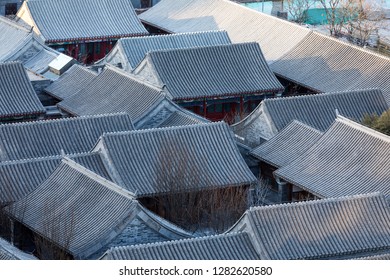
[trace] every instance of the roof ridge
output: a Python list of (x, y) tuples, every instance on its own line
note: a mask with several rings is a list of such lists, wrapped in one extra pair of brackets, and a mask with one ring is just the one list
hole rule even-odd
[(150, 54), (154, 55), (156, 53), (178, 52), (189, 52), (194, 50), (203, 49), (208, 49), (227, 48), (235, 48), (241, 46), (257, 46), (262, 53), (261, 48), (258, 42), (252, 41), (250, 42), (243, 42), (228, 44), (219, 45), (207, 46), (199, 46), (188, 48), (178, 48), (172, 49), (152, 50), (147, 52), (145, 56), (147, 56)]
[(23, 26), (17, 22), (7, 18), (3, 16), (0, 16), (0, 21), (1, 21), (16, 28), (26, 32), (27, 33), (31, 34), (32, 32), (32, 28), (28, 28), (25, 26)]
[(119, 39), (119, 41), (126, 41), (147, 40), (151, 40), (155, 38), (170, 37), (179, 37), (185, 35), (199, 34), (216, 33), (224, 33), (228, 34), (226, 30), (204, 30), (206, 31), (201, 31), (185, 32), (175, 33), (159, 35), (153, 35), (137, 37), (124, 37)]
[(8, 61), (0, 62), (0, 66), (7, 65), (21, 65), (23, 66), (22, 62), (18, 60), (11, 60), (13, 61)]
[[(51, 156), (46, 156), (31, 158), (22, 159), (10, 160), (0, 161), (0, 166), (18, 164), (27, 163), (29, 162), (42, 161), (54, 159), (60, 159), (64, 157), (64, 155), (49, 155)], [(100, 152), (96, 151), (93, 151), (89, 152), (84, 152), (67, 154), (66, 153), (65, 157), (75, 158), (76, 157), (86, 157), (90, 155), (100, 154)]]
[(332, 197), (320, 199), (311, 200), (307, 201), (289, 202), (285, 203), (277, 204), (262, 206), (257, 206), (251, 207), (245, 212), (250, 212), (259, 210), (263, 209), (276, 208), (283, 208), (294, 207), (297, 205), (303, 205), (322, 204), (331, 202), (356, 200), (360, 199), (376, 197), (383, 199), (385, 199), (384, 195), (380, 192), (379, 191), (375, 192), (361, 194), (351, 195), (347, 195), (336, 197)]
[(359, 130), (362, 131), (363, 131), (372, 136), (378, 138), (382, 140), (390, 143), (390, 136), (373, 129), (367, 126), (360, 124), (337, 113), (335, 123), (337, 122), (342, 123)]
[(164, 87), (166, 86), (161, 87), (161, 88), (154, 84), (148, 81), (140, 76), (134, 74), (126, 71), (108, 63), (106, 63), (104, 71), (106, 71), (111, 70), (118, 73), (119, 74), (127, 77), (134, 81), (156, 90), (162, 93), (164, 91)]
[(214, 234), (210, 235), (200, 236), (196, 236), (188, 238), (172, 240), (154, 242), (150, 243), (146, 243), (131, 245), (121, 246), (117, 246), (110, 248), (110, 252), (112, 250), (135, 248), (148, 248), (155, 247), (167, 244), (168, 245), (184, 243), (189, 243), (187, 242), (206, 240), (212, 238), (217, 239), (222, 238), (228, 236), (232, 236), (243, 235), (243, 234), (247, 235), (247, 233), (245, 232), (228, 232), (226, 233)]
[(180, 106), (173, 101), (167, 97), (165, 97), (164, 100), (174, 107), (176, 109), (168, 118), (172, 116), (172, 115), (176, 113), (190, 118), (195, 121), (200, 121), (202, 120), (206, 122), (204, 123), (211, 123), (211, 121), (201, 116), (196, 114), (191, 111)]
[[(144, 207), (140, 202), (139, 207), (143, 214), (147, 216), (149, 221), (151, 220), (156, 223), (165, 228), (169, 228), (169, 230), (174, 231), (176, 234), (185, 235), (183, 234), (192, 236), (191, 233), (186, 230), (180, 226), (168, 220), (167, 220), (151, 211), (145, 207)], [(139, 211), (138, 216), (138, 217), (143, 220), (139, 215)]]
[(349, 94), (355, 92), (359, 92), (370, 91), (375, 92), (373, 91), (378, 91), (383, 95), (382, 89), (375, 87), (371, 88), (351, 89), (342, 91), (324, 92), (316, 93), (304, 94), (296, 96), (284, 96), (269, 98), (263, 100), (264, 103), (275, 102), (279, 100), (304, 99), (309, 98), (317, 96), (332, 96), (345, 94)]
[(213, 126), (220, 126), (224, 123), (228, 128), (228, 125), (223, 121), (219, 121), (217, 122), (201, 123), (186, 125), (167, 127), (155, 127), (143, 129), (139, 129), (130, 131), (124, 131), (108, 132), (104, 132), (102, 136), (101, 137), (118, 135), (133, 134), (142, 134), (151, 132), (156, 131), (180, 130), (184, 130), (188, 128), (198, 127)]
[(354, 49), (362, 51), (373, 55), (386, 60), (390, 61), (390, 57), (389, 57), (373, 51), (369, 49), (352, 44), (353, 43), (343, 41), (339, 39), (326, 34), (321, 33), (317, 31), (313, 30), (313, 34), (318, 35), (321, 37), (323, 37), (333, 41), (353, 48)]
[[(97, 76), (99, 75), (99, 73), (89, 68), (77, 63), (73, 64), (69, 69), (69, 70), (73, 68), (78, 68), (84, 70), (93, 74)], [(65, 74), (68, 70), (64, 73)]]
[(282, 131), (287, 130), (288, 127), (294, 123), (304, 127), (314, 132), (321, 134), (323, 134), (323, 132), (303, 122), (296, 119), (293, 119), (290, 123), (281, 130), (280, 130), (278, 134), (275, 135), (275, 136), (281, 133)]
[(307, 28), (299, 25), (299, 24), (286, 20), (270, 15), (256, 11), (256, 10), (241, 5), (233, 1), (229, 0), (218, 0), (218, 1), (230, 3), (228, 4), (232, 5), (236, 5), (242, 8), (243, 9), (245, 9), (254, 14), (259, 14), (262, 16), (268, 17), (268, 18), (273, 20), (278, 21), (294, 26), (303, 30), (307, 30)]
[(48, 119), (32, 121), (19, 122), (15, 123), (8, 123), (0, 124), (0, 129), (4, 127), (15, 126), (31, 126), (43, 123), (53, 123), (64, 122), (68, 122), (81, 119), (94, 119), (101, 118), (109, 116), (122, 116), (126, 115), (130, 117), (127, 113), (123, 112), (118, 112), (120, 113), (107, 113), (103, 114), (87, 115), (70, 117), (55, 119)]
[(135, 201), (135, 195), (131, 192), (123, 188), (115, 183), (111, 181), (106, 179), (98, 174), (87, 168), (76, 162), (70, 158), (66, 156), (63, 156), (61, 162), (69, 166), (79, 172), (94, 180), (103, 185), (112, 191), (113, 191), (127, 198), (131, 199)]

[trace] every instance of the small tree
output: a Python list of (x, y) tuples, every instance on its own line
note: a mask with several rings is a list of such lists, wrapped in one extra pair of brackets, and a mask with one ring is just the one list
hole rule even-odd
[(390, 110), (388, 110), (384, 112), (379, 116), (375, 114), (370, 115), (368, 114), (364, 116), (362, 123), (367, 126), (380, 132), (390, 136)]
[(75, 228), (75, 218), (74, 212), (71, 207), (60, 212), (56, 208), (57, 202), (53, 200), (45, 202), (43, 214), (41, 221), (41, 226), (42, 234), (34, 233), (34, 242), (36, 250), (35, 254), (39, 259), (50, 260), (63, 260), (72, 259), (72, 256), (67, 251), (70, 247), (71, 242), (73, 241)]
[(351, 12), (354, 0), (319, 0), (319, 1), (324, 9), (329, 31), (331, 36), (339, 37), (341, 35), (344, 25), (347, 20), (351, 15)]
[(319, 0), (325, 11), (326, 18), (328, 22), (328, 27), (331, 36), (339, 37), (345, 32), (350, 40), (354, 40), (360, 45), (365, 45), (367, 42), (371, 34), (377, 30), (381, 23), (380, 23), (383, 18), (383, 9), (378, 5), (369, 0)]
[(258, 180), (257, 184), (254, 186), (252, 194), (253, 194), (252, 201), (252, 206), (261, 206), (266, 205), (267, 198), (271, 191), (271, 187), (269, 184), (268, 180), (263, 178), (264, 177), (259, 177)]
[(363, 46), (367, 44), (369, 40), (372, 35), (378, 35), (378, 30), (383, 23), (384, 15), (383, 8), (375, 3), (371, 1), (365, 0), (354, 0), (354, 4), (351, 7), (349, 12), (352, 15), (346, 23), (345, 28), (348, 34), (348, 38), (353, 41), (357, 44)]
[[(247, 208), (248, 204), (248, 186), (234, 186), (214, 187), (207, 176), (193, 159), (198, 156), (196, 150), (190, 150), (185, 146), (178, 143), (173, 143), (167, 140), (159, 150), (159, 157), (158, 164), (156, 168), (156, 191), (160, 194), (153, 197), (152, 203), (150, 199), (140, 199), (143, 204), (164, 218), (188, 230), (198, 234), (209, 233), (217, 233), (222, 232), (229, 228), (244, 212)], [(207, 166), (207, 157), (202, 160)]]
[(291, 20), (300, 24), (301, 24), (308, 21), (309, 20), (308, 15), (308, 9), (312, 6), (313, 2), (314, 1), (308, 0), (287, 0), (287, 5), (288, 13), (290, 14)]

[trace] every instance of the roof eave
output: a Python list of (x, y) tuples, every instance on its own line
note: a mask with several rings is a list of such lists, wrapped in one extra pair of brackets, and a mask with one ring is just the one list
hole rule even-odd
[(105, 36), (87, 37), (83, 37), (65, 38), (49, 39), (45, 40), (45, 43), (49, 44), (62, 43), (82, 43), (98, 41), (103, 41), (106, 39), (110, 39), (119, 40), (120, 38), (129, 37), (140, 37), (149, 35), (149, 33), (145, 32), (141, 32), (139, 33), (131, 33), (125, 34), (111, 35)]
[(284, 90), (284, 88), (277, 88), (275, 89), (268, 89), (257, 91), (235, 92), (237, 93), (225, 93), (218, 95), (211, 95), (199, 96), (183, 97), (173, 98), (174, 101), (183, 101), (198, 100), (202, 100), (205, 98), (222, 99), (228, 97), (242, 97), (246, 95), (252, 94), (257, 95), (262, 95), (267, 92), (272, 93), (276, 93), (282, 90)]

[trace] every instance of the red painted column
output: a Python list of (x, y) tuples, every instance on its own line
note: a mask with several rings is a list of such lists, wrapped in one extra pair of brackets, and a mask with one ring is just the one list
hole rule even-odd
[(203, 116), (206, 117), (207, 115), (207, 103), (206, 98), (204, 98), (203, 105)]
[(244, 100), (242, 95), (240, 98), (240, 116), (242, 119), (244, 112)]

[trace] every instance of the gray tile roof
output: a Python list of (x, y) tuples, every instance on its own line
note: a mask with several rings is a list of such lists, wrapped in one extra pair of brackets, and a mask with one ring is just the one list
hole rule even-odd
[[(78, 259), (93, 259), (100, 256), (109, 248), (121, 245), (132, 245), (153, 240), (170, 240), (193, 237), (190, 233), (165, 220), (141, 206), (133, 198), (132, 194), (90, 170), (90, 166), (85, 165), (85, 160), (94, 161), (93, 155), (75, 155), (72, 159), (64, 157), (50, 175), (32, 191), (23, 198), (6, 208), (7, 213), (34, 231), (44, 236), (64, 249)], [(86, 168), (73, 160), (80, 162), (88, 168)], [(93, 163), (92, 168), (99, 164)], [(145, 236), (146, 233), (153, 236)]]
[(265, 58), (270, 62), (278, 59), (291, 49), (308, 35), (311, 31), (308, 29), (281, 19), (262, 13), (260, 13), (227, 0), (189, 0), (185, 1), (167, 0), (161, 0), (158, 4), (153, 7), (139, 16), (143, 22), (173, 33), (215, 30), (226, 30), (233, 43), (247, 42), (251, 42), (255, 41), (259, 43), (264, 53)]
[(42, 157), (56, 155), (61, 155), (62, 151), (67, 154), (85, 152), (89, 151), (103, 133), (108, 132), (133, 130), (133, 128), (130, 117), (124, 113), (114, 114), (62, 119), (0, 125), (0, 161), (6, 161)]
[[(133, 121), (136, 122), (153, 107), (164, 99), (165, 95), (163, 90), (144, 81), (135, 76), (113, 66), (107, 66), (99, 75), (92, 79), (88, 86), (84, 86), (80, 91), (66, 98), (58, 104), (60, 108), (76, 116), (124, 112), (128, 113)], [(62, 86), (66, 89), (66, 83)]]
[(33, 34), (30, 30), (0, 15), (0, 42), (2, 42), (2, 46), (0, 49), (0, 61), (6, 61), (14, 55), (15, 51), (23, 48), (26, 43), (32, 40)]
[(23, 252), (4, 239), (0, 238), (0, 261), (5, 260), (37, 260), (35, 257), (29, 254)]
[(0, 118), (8, 118), (32, 115), (41, 115), (45, 113), (45, 109), (39, 100), (35, 92), (33, 87), (28, 78), (26, 71), (20, 62), (9, 62), (5, 63), (0, 63)]
[(388, 203), (382, 195), (377, 193), (345, 197), (333, 198), (303, 202), (269, 206), (252, 208), (246, 212), (241, 220), (232, 231), (241, 230), (248, 232), (252, 237), (257, 251), (262, 259), (284, 260), (289, 259), (316, 259), (349, 258), (363, 252), (377, 252), (390, 249), (390, 209)]
[[(283, 90), (283, 87), (271, 71), (263, 56), (260, 47), (257, 43), (245, 43), (243, 44), (238, 44), (171, 50), (149, 52), (145, 58), (145, 62), (149, 67), (153, 69), (158, 80), (161, 81), (161, 85), (165, 85), (172, 96), (174, 100), (182, 100), (219, 97), (248, 95), (253, 93), (276, 92)], [(143, 66), (142, 62), (133, 72), (142, 76)]]
[(240, 122), (232, 126), (234, 132), (252, 143), (261, 144), (256, 140), (262, 136), (266, 139), (271, 137), (286, 126), (293, 120), (298, 120), (318, 130), (323, 131), (327, 130), (336, 117), (336, 109), (342, 115), (360, 122), (366, 114), (371, 114), (375, 113), (379, 115), (389, 108), (389, 107), (381, 90), (375, 89), (361, 89), (348, 91), (287, 97), (265, 99), (250, 115)]
[(37, 53), (28, 60), (23, 64), (26, 68), (36, 73), (44, 75), (44, 73), (48, 71), (49, 70), (49, 66), (48, 65), (59, 56), (59, 54), (55, 52), (44, 48)]
[(124, 59), (120, 59), (120, 63), (122, 64), (122, 68), (128, 71), (133, 70), (144, 58), (147, 52), (158, 50), (177, 49), (198, 47), (231, 44), (229, 37), (226, 31), (209, 31), (207, 32), (200, 32), (182, 33), (171, 35), (150, 36), (127, 38), (123, 38), (118, 41), (112, 51), (106, 57), (103, 61), (109, 63), (113, 62), (118, 63), (114, 57), (117, 56), (116, 52), (120, 52)]
[[(10, 161), (11, 162), (0, 162), (0, 205), (17, 201), (36, 189), (41, 183), (45, 181), (61, 162), (63, 156), (52, 156), (50, 157), (38, 158), (34, 159)], [(106, 179), (111, 180), (110, 176), (105, 168), (103, 161), (99, 153), (87, 153), (83, 154), (66, 155), (70, 158), (85, 167)]]
[(46, 88), (45, 87), (45, 92), (60, 100), (65, 99), (76, 93), (80, 90), (84, 88), (99, 74), (86, 68), (80, 65), (74, 65), (63, 74), (55, 81)]
[(103, 260), (253, 260), (259, 258), (251, 242), (249, 235), (245, 233), (232, 233), (230, 234), (223, 234), (219, 235), (173, 241), (122, 247), (110, 248), (102, 257)]
[[(88, 86), (83, 86), (81, 90), (71, 96), (66, 97), (64, 100), (58, 103), (58, 107), (74, 115), (88, 115), (109, 113), (124, 112), (128, 113), (133, 121), (135, 128), (140, 129), (170, 126), (177, 126), (208, 122), (207, 120), (188, 111), (175, 104), (170, 98), (169, 93), (164, 89), (154, 86), (135, 76), (113, 66), (106, 66), (104, 71), (89, 82)], [(76, 81), (73, 74), (68, 78), (65, 77), (60, 83), (58, 91), (65, 90), (67, 93), (67, 88), (72, 88), (73, 82), (70, 80)], [(79, 80), (75, 86), (81, 87)]]
[(276, 167), (281, 167), (286, 165), (302, 154), (315, 143), (316, 143), (323, 133), (298, 121), (294, 120), (287, 126), (272, 138), (263, 144), (250, 151), (250, 154), (258, 159)]
[(299, 157), (288, 165), (276, 170), (274, 174), (279, 177), (320, 197), (334, 197), (379, 191), (389, 198), (390, 194), (390, 137), (380, 133), (342, 117), (338, 116), (334, 123), (314, 145)]
[(146, 35), (148, 33), (139, 20), (130, 1), (126, 0), (107, 0), (103, 1), (97, 0), (87, 0), (83, 1), (73, 0), (40, 0), (38, 1), (25, 1), (19, 10), (17, 15), (23, 20), (27, 22), (32, 22), (25, 20), (31, 18), (35, 31), (41, 35), (46, 43), (54, 42), (84, 40), (92, 40), (133, 36)]
[(271, 69), (278, 75), (320, 92), (326, 92), (378, 87), (384, 92), (387, 101), (390, 102), (390, 82), (387, 74), (390, 70), (390, 59), (359, 47), (354, 46), (331, 37), (312, 31), (307, 28), (240, 6), (232, 1), (224, 0), (191, 0), (185, 1), (163, 0), (148, 11), (140, 15), (140, 19), (145, 23), (160, 28), (169, 32), (187, 32), (223, 29), (227, 31), (233, 43), (255, 41), (259, 43), (266, 59), (270, 64)]
[[(19, 23), (0, 16), (0, 42), (4, 42), (0, 50), (0, 62), (15, 61), (21, 61), (26, 68), (32, 70), (33, 72), (47, 76), (48, 66), (50, 62), (51, 62), (60, 55), (60, 53), (44, 45), (42, 41), (32, 32), (31, 28), (27, 28)], [(53, 77), (58, 78), (54, 73), (50, 72)]]
[(390, 82), (387, 75), (390, 71), (390, 58), (378, 54), (362, 48), (346, 43), (334, 38), (317, 33), (312, 33), (286, 55), (270, 66), (275, 73), (281, 76), (305, 86), (323, 92), (360, 89), (363, 88), (378, 88), (382, 90), (389, 105), (390, 103)]
[(206, 120), (202, 121), (201, 119), (194, 115), (191, 115), (186, 112), (180, 111), (176, 111), (173, 113), (165, 120), (158, 126), (160, 127), (164, 127), (179, 126), (188, 125), (199, 124), (209, 122)]
[(116, 174), (114, 181), (119, 185), (134, 193), (139, 197), (154, 195), (172, 191), (171, 186), (179, 184), (182, 189), (190, 191), (208, 188), (219, 188), (231, 186), (242, 186), (254, 183), (256, 179), (247, 166), (239, 151), (229, 128), (224, 122), (155, 129), (141, 130), (130, 132), (104, 134), (95, 148), (96, 151), (101, 150), (107, 157), (107, 161), (112, 164), (113, 173)]
[(134, 122), (135, 129), (143, 129), (165, 127), (178, 126), (191, 125), (196, 124), (209, 123), (210, 121), (192, 112), (181, 107), (168, 98), (164, 98), (152, 108), (141, 118)]
[(133, 199), (131, 194), (87, 169), (68, 159), (63, 159), (61, 163), (43, 183), (31, 193), (24, 198), (6, 208), (7, 213), (34, 231), (44, 236), (70, 253), (77, 259), (87, 258), (104, 246), (117, 236), (136, 215), (138, 211), (138, 203)]

